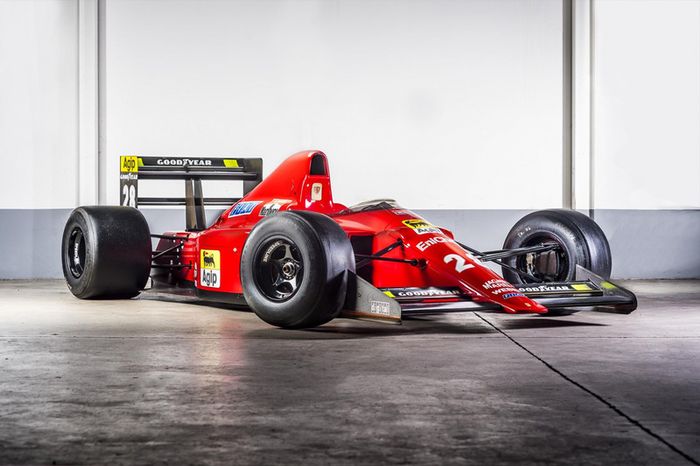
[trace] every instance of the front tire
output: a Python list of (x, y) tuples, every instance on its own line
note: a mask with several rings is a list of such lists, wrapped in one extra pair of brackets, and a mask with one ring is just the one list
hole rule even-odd
[(345, 301), (349, 270), (355, 272), (355, 262), (352, 247), (347, 236), (340, 226), (328, 216), (308, 211), (282, 212), (259, 222), (253, 229), (243, 248), (241, 263), (241, 279), (245, 298), (248, 304), (261, 319), (270, 324), (285, 328), (307, 328), (324, 324), (338, 315)]
[[(577, 211), (562, 209), (551, 209), (531, 213), (519, 220), (507, 235), (503, 248), (508, 249), (533, 246), (541, 244), (557, 244), (557, 250), (509, 258), (505, 260), (506, 264), (528, 273), (545, 282), (560, 282), (571, 281), (575, 279), (576, 265), (580, 265), (600, 276), (610, 278), (612, 262), (609, 244), (602, 230), (592, 219)], [(507, 269), (503, 269), (504, 278), (515, 285), (528, 282), (523, 277)]]
[(64, 229), (62, 241), (62, 259), (63, 271), (68, 287), (75, 296), (82, 299), (99, 298), (129, 298), (138, 295), (145, 286), (150, 273), (151, 255), (151, 244), (149, 227), (141, 212), (131, 207), (109, 206), (77, 207), (71, 214)]

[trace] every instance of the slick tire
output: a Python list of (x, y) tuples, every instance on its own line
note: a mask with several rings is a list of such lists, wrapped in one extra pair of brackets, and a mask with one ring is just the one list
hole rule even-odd
[[(535, 276), (546, 281), (572, 281), (575, 277), (576, 265), (580, 265), (600, 276), (609, 278), (612, 265), (610, 247), (603, 231), (592, 219), (577, 211), (562, 209), (551, 209), (534, 212), (527, 215), (517, 222), (506, 237), (503, 248), (508, 249), (554, 243), (560, 246), (558, 250), (550, 253), (549, 262), (545, 260), (536, 260), (536, 256), (532, 256), (534, 265), (528, 266), (526, 256), (513, 257), (505, 260), (507, 264), (520, 270), (535, 272)], [(503, 268), (503, 277), (514, 285), (527, 282), (522, 276)], [(549, 264), (545, 272), (540, 268), (543, 263)]]
[(260, 221), (252, 230), (244, 246), (241, 261), (241, 278), (244, 296), (248, 304), (259, 317), (269, 324), (284, 328), (308, 328), (324, 324), (338, 315), (345, 301), (348, 283), (348, 271), (355, 271), (355, 263), (353, 249), (347, 236), (340, 226), (329, 217), (315, 212), (297, 211), (280, 213)]
[(149, 228), (141, 212), (131, 207), (103, 206), (77, 207), (71, 214), (64, 229), (62, 241), (62, 261), (63, 271), (68, 287), (75, 296), (82, 299), (101, 298), (130, 298), (138, 295), (145, 286), (149, 277), (151, 260), (151, 244)]

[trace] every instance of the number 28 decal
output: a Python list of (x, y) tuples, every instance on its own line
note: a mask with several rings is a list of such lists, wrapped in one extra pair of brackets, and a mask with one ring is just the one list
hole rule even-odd
[(136, 190), (134, 185), (128, 185), (124, 184), (122, 191), (123, 198), (121, 206), (125, 206), (136, 207)]

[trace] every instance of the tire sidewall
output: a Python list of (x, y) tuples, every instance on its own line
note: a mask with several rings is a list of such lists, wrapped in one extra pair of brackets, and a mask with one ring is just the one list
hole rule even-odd
[[(96, 233), (94, 226), (84, 209), (78, 207), (71, 214), (65, 226), (62, 241), (62, 249), (61, 253), (63, 272), (68, 286), (72, 293), (77, 296), (83, 298), (90, 298), (95, 294), (89, 291), (93, 286), (96, 274), (96, 259), (98, 252), (97, 248)], [(70, 269), (69, 263), (72, 252), (68, 251), (71, 234), (76, 227), (82, 230), (85, 243), (85, 260), (84, 271), (80, 277), (74, 277)]]

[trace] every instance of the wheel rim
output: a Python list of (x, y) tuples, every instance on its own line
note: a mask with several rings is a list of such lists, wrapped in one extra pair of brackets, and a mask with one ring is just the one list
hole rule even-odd
[[(517, 269), (525, 272), (544, 282), (559, 282), (568, 280), (570, 263), (569, 258), (561, 241), (553, 235), (545, 234), (537, 234), (527, 239), (520, 247), (528, 247), (540, 245), (554, 245), (559, 246), (555, 249), (548, 251), (527, 254), (520, 256), (516, 259), (516, 265)], [(522, 277), (523, 281), (530, 282), (533, 280)]]
[(79, 227), (75, 227), (70, 234), (68, 245), (68, 259), (69, 269), (72, 275), (76, 278), (80, 278), (84, 272), (86, 256), (86, 248), (84, 235), (82, 231)]
[(264, 242), (258, 250), (254, 263), (254, 280), (259, 290), (270, 300), (280, 302), (288, 300), (296, 294), (303, 280), (304, 270), (302, 257), (299, 249), (293, 241), (283, 237), (274, 237)]

